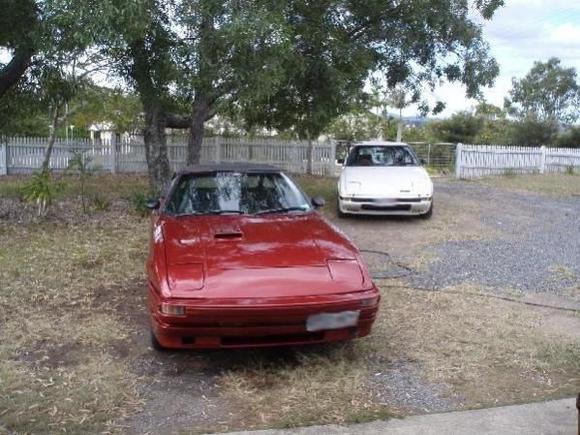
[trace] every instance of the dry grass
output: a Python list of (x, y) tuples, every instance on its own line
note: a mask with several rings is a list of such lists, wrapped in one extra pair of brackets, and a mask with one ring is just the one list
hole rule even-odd
[(542, 194), (558, 196), (576, 196), (580, 195), (580, 175), (566, 174), (546, 174), (542, 175), (539, 174), (535, 175), (523, 175), (499, 177), (492, 177), (484, 179), (479, 182), (484, 184), (506, 189), (521, 190), (534, 192)]
[(234, 400), (243, 419), (239, 424), (245, 428), (291, 427), (315, 424), (355, 422), (387, 417), (390, 413), (389, 409), (374, 402), (368, 383), (370, 367), (363, 355), (359, 354), (360, 346), (347, 345), (329, 346), (324, 350), (299, 352), (289, 360), (269, 362), (259, 360), (247, 367), (240, 367), (228, 371), (220, 377), (219, 384), (225, 397), (230, 400)]
[[(107, 429), (113, 420), (135, 408), (139, 401), (135, 388), (136, 377), (127, 368), (128, 360), (117, 357), (116, 348), (126, 343), (131, 330), (115, 309), (116, 300), (123, 298), (123, 288), (142, 275), (147, 237), (147, 222), (141, 218), (115, 210), (90, 217), (80, 215), (78, 202), (64, 197), (59, 205), (72, 214), (61, 220), (56, 212), (46, 221), (2, 221), (0, 225), (0, 319), (4, 339), (0, 343), (0, 418), (6, 427), (19, 433), (53, 433), (65, 431), (69, 433), (100, 432)], [(99, 304), (101, 292), (107, 292), (108, 305)]]
[(574, 336), (550, 333), (543, 328), (546, 311), (524, 305), (471, 295), (482, 290), (463, 287), (450, 289), (466, 295), (442, 292), (425, 292), (404, 288), (395, 284), (383, 290), (385, 297), (383, 313), (376, 336), (384, 334), (390, 342), (395, 353), (405, 355), (422, 365), (426, 379), (433, 382), (450, 384), (461, 399), (463, 406), (471, 408), (499, 404), (515, 403), (576, 394), (580, 386), (580, 343)]
[[(91, 433), (114, 430), (121, 417), (138, 409), (141, 399), (138, 392), (155, 383), (156, 379), (142, 380), (129, 367), (136, 356), (130, 338), (136, 327), (131, 319), (141, 307), (125, 290), (142, 280), (147, 241), (147, 221), (132, 213), (131, 204), (123, 199), (131, 191), (145, 188), (143, 179), (126, 180), (122, 177), (94, 178), (93, 187), (116, 202), (109, 211), (82, 216), (74, 186), (60, 199), (58, 210), (46, 221), (10, 219), (0, 221), (0, 318), (4, 338), (0, 343), (0, 419), (7, 430), (26, 433)], [(404, 288), (399, 282), (384, 282), (381, 313), (372, 337), (341, 345), (307, 348), (294, 351), (257, 352), (255, 358), (237, 358), (232, 351), (221, 363), (211, 355), (199, 355), (200, 370), (218, 370), (216, 381), (225, 413), (214, 425), (222, 429), (299, 426), (309, 424), (362, 421), (411, 411), (378, 400), (375, 373), (392, 369), (392, 361), (409, 361), (420, 370), (421, 382), (447, 384), (462, 408), (562, 397), (576, 392), (580, 386), (580, 344), (577, 338), (560, 333), (562, 328), (543, 328), (545, 310), (466, 294), (434, 293)], [(470, 234), (478, 212), (473, 210), (458, 216), (451, 200), (432, 221), (414, 230), (417, 241), (406, 239), (405, 243), (430, 243), (434, 239)], [(325, 214), (334, 216), (335, 179), (299, 177), (309, 194), (324, 194), (329, 202)], [(352, 225), (366, 228), (372, 238), (374, 223), (353, 221)], [(18, 189), (0, 184), (1, 193), (11, 189), (17, 198)], [(185, 357), (182, 370), (192, 370)], [(474, 292), (482, 289), (454, 288)], [(392, 231), (399, 231), (395, 220)]]

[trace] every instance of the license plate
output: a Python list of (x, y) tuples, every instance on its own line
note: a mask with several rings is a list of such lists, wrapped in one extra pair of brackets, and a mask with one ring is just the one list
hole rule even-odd
[(326, 330), (340, 329), (355, 326), (357, 325), (359, 317), (359, 311), (343, 311), (345, 312), (333, 313), (321, 313), (309, 316), (306, 322), (306, 327), (307, 331), (312, 332)]

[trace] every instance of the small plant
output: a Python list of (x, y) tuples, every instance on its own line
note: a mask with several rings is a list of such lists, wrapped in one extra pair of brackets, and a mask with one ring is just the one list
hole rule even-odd
[(96, 193), (92, 198), (92, 202), (94, 206), (97, 211), (107, 211), (110, 207), (111, 206), (111, 202), (106, 196)]
[(68, 170), (74, 171), (78, 173), (80, 179), (81, 189), (81, 201), (82, 205), (83, 213), (87, 214), (86, 198), (85, 187), (87, 178), (92, 175), (92, 171), (90, 167), (91, 158), (87, 157), (81, 152), (73, 152), (73, 158), (69, 161)]
[(575, 173), (575, 169), (574, 165), (568, 165), (567, 167), (566, 165), (565, 173), (568, 175), (574, 175)]
[(38, 217), (46, 216), (50, 207), (50, 206), (56, 197), (64, 188), (64, 183), (61, 181), (56, 181), (52, 178), (52, 174), (49, 170), (33, 173), (31, 182), (23, 188), (23, 198), (27, 201), (36, 203), (38, 208)]
[(510, 178), (512, 178), (516, 176), (516, 172), (514, 168), (508, 168), (504, 170), (503, 175), (504, 176)]
[(141, 216), (145, 217), (149, 215), (150, 211), (146, 205), (147, 201), (151, 198), (151, 194), (145, 191), (135, 191), (128, 198), (135, 212)]

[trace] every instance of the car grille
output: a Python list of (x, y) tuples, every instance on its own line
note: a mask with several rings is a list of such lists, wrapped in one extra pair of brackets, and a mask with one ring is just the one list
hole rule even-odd
[[(421, 202), (421, 198), (397, 198), (393, 199), (389, 198), (384, 198), (387, 200), (395, 202), (408, 203), (417, 203)], [(365, 198), (362, 197), (358, 198), (350, 198), (351, 202), (360, 203), (370, 203), (381, 202), (382, 200), (383, 199), (371, 198)]]
[(394, 205), (384, 206), (368, 204), (363, 204), (361, 207), (362, 210), (375, 211), (407, 211), (411, 210), (411, 205)]

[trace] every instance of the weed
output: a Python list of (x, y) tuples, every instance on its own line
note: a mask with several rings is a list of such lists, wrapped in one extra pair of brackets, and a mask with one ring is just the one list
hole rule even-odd
[(64, 188), (63, 182), (54, 180), (50, 171), (46, 170), (41, 172), (37, 172), (33, 174), (30, 182), (23, 189), (24, 199), (31, 202), (36, 202), (38, 209), (38, 216), (41, 217), (46, 215), (50, 206), (56, 197)]
[(505, 168), (502, 175), (507, 178), (512, 178), (516, 176), (517, 174), (514, 168)]
[(111, 205), (111, 200), (108, 199), (105, 195), (99, 194), (98, 193), (92, 196), (92, 202), (94, 206), (97, 211), (108, 211)]
[(151, 198), (151, 194), (145, 191), (135, 191), (129, 195), (128, 199), (131, 205), (134, 212), (143, 217), (149, 216), (150, 212), (146, 205), (147, 201)]
[(570, 165), (566, 167), (565, 172), (568, 175), (574, 175), (575, 173), (575, 169), (574, 165)]

